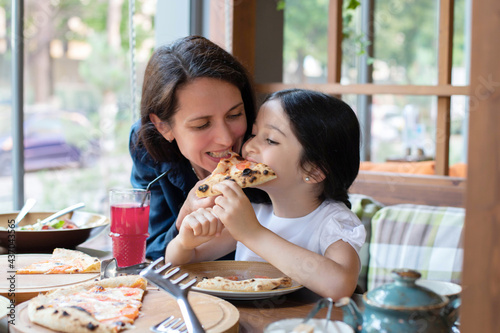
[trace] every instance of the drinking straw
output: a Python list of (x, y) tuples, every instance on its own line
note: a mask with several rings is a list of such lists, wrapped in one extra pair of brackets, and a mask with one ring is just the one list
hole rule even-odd
[[(168, 174), (170, 170), (169, 170), (167, 171), (166, 171), (157, 177), (148, 184), (146, 188), (146, 192), (150, 190), (151, 185), (163, 177)], [(141, 203), (140, 207), (142, 208), (145, 202), (146, 196), (144, 196)]]

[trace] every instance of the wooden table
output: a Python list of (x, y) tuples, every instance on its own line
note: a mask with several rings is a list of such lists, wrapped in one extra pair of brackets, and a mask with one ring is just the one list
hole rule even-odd
[[(313, 308), (315, 304), (322, 297), (305, 288), (295, 292), (267, 299), (239, 301), (237, 300), (227, 300), (237, 308), (240, 313), (240, 319), (239, 324), (241, 333), (262, 332), (267, 325), (278, 320), (290, 318), (304, 318)], [(83, 244), (78, 248), (90, 254), (98, 255), (102, 258), (107, 258), (111, 257), (111, 242), (105, 231), (103, 234), (93, 240)], [(332, 310), (331, 320), (342, 320), (342, 311), (334, 306)], [(325, 308), (318, 312), (315, 318), (326, 318), (327, 309)], [(352, 297), (359, 305), (361, 302), (361, 295), (356, 294)]]
[[(239, 327), (239, 332), (243, 333), (248, 332), (262, 332), (267, 325), (278, 320), (290, 318), (304, 318), (312, 310), (316, 302), (322, 297), (305, 288), (303, 288), (292, 293), (261, 300), (247, 300), (243, 301), (235, 300), (227, 300), (237, 308), (240, 314)], [(77, 249), (100, 258), (104, 259), (112, 257), (111, 242), (108, 236), (108, 232), (104, 231), (101, 235), (77, 247)], [(342, 311), (334, 306), (331, 315), (331, 320), (342, 320)], [(325, 308), (319, 311), (315, 318), (326, 318), (327, 309)], [(357, 303), (362, 298), (356, 294), (353, 297)]]
[[(229, 300), (240, 312), (240, 332), (262, 332), (267, 325), (278, 320), (290, 318), (304, 318), (312, 310), (316, 303), (321, 297), (305, 288), (292, 293), (269, 299), (249, 301), (239, 301)], [(334, 306), (332, 310), (331, 320), (342, 320), (342, 311)], [(315, 318), (326, 318), (327, 309), (325, 308), (319, 311)]]

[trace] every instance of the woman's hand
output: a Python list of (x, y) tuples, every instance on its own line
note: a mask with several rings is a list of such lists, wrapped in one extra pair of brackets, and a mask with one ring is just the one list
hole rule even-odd
[(181, 226), (185, 217), (200, 208), (210, 208), (214, 206), (214, 202), (215, 198), (213, 197), (199, 198), (196, 194), (196, 189), (205, 181), (200, 179), (196, 184), (190, 191), (184, 203), (179, 212), (176, 222), (176, 227), (179, 231), (181, 228)]
[(257, 219), (253, 208), (248, 198), (239, 185), (232, 181), (227, 180), (214, 185), (214, 189), (219, 191), (223, 194), (216, 197), (213, 212), (220, 220), (228, 230), (235, 240), (241, 241), (246, 237), (253, 235), (253, 233), (258, 231), (261, 226)]
[(224, 227), (224, 226), (216, 216), (212, 213), (212, 209), (208, 208), (200, 208), (185, 217), (184, 222), (183, 220), (179, 234), (179, 241), (185, 249), (193, 249), (202, 244), (220, 235)]

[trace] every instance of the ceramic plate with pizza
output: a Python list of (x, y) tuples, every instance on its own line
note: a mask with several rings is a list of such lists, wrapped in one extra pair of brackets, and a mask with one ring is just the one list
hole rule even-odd
[[(269, 279), (285, 283), (276, 286), (273, 290), (260, 291), (258, 287), (245, 290), (236, 291), (220, 290), (204, 288), (195, 285), (190, 289), (226, 299), (233, 300), (247, 300), (264, 299), (286, 294), (293, 292), (302, 288), (303, 286), (287, 277), (280, 271), (270, 264), (266, 262), (248, 261), (211, 261), (207, 262), (193, 263), (179, 266), (181, 274), (188, 273), (190, 278), (197, 278), (197, 284), (201, 284), (204, 280), (221, 277), (230, 281), (248, 281), (255, 280), (260, 283), (264, 280)], [(178, 277), (175, 274), (173, 278)]]

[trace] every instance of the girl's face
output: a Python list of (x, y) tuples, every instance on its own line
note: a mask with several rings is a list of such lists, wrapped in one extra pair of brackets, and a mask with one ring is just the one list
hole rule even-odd
[(245, 158), (254, 162), (264, 163), (271, 167), (279, 177), (272, 181), (259, 186), (259, 187), (269, 192), (268, 190), (275, 187), (282, 190), (290, 186), (293, 187), (300, 183), (303, 184), (304, 172), (299, 165), (299, 161), (301, 154), (303, 148), (292, 131), (288, 117), (282, 108), (280, 102), (276, 100), (270, 100), (262, 105), (258, 113), (257, 118), (252, 130), (252, 137), (244, 144), (242, 153)]
[(240, 91), (237, 87), (225, 81), (209, 78), (199, 78), (177, 90), (178, 110), (173, 117), (173, 121), (169, 124), (162, 123), (157, 127), (165, 138), (170, 141), (175, 140), (182, 154), (190, 161), (199, 177), (206, 177), (215, 169), (221, 157), (228, 156), (229, 151), (239, 151), (247, 128), (247, 124), (244, 106)]

